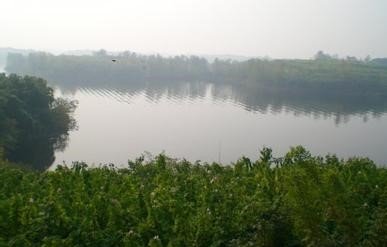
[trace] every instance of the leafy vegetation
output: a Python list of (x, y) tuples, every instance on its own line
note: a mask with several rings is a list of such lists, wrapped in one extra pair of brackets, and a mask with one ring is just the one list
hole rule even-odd
[(55, 99), (53, 95), (53, 90), (47, 85), (45, 80), (29, 76), (22, 77), (14, 75), (7, 76), (4, 74), (0, 74), (0, 147), (4, 152), (4, 157), (11, 161), (31, 165), (36, 168), (45, 168), (53, 162), (54, 158), (54, 150), (63, 148), (69, 131), (77, 126), (71, 114), (75, 108), (75, 102), (59, 98)]
[(184, 56), (164, 57), (157, 55), (147, 56), (129, 52), (124, 52), (118, 55), (110, 55), (103, 50), (92, 55), (77, 56), (69, 55), (61, 55), (57, 56), (46, 53), (30, 53), (27, 57), (20, 54), (8, 54), (7, 71), (13, 73), (33, 75), (44, 78), (54, 83), (70, 83), (76, 85), (122, 85), (136, 83), (150, 83), (162, 81), (205, 81), (222, 84), (252, 86), (258, 90), (266, 89), (289, 93), (308, 94), (314, 93), (347, 96), (352, 95), (381, 96), (385, 97), (387, 93), (387, 66), (383, 65), (383, 59), (379, 59), (360, 61), (352, 57), (344, 59), (334, 58), (320, 51), (313, 60), (286, 60), (252, 59), (246, 61), (220, 60), (216, 59), (210, 64), (206, 59), (194, 56), (188, 57)]
[(301, 147), (294, 147), (282, 159), (273, 158), (271, 150), (266, 148), (261, 151), (261, 158), (255, 162), (243, 157), (230, 167), (217, 164), (203, 164), (175, 160), (162, 155), (146, 161), (143, 157), (134, 161), (125, 169), (118, 169), (111, 165), (98, 168), (89, 168), (83, 163), (75, 163), (73, 167), (59, 166), (56, 171), (34, 172), (11, 167), (3, 162), (0, 168), (0, 244), (10, 246), (383, 246), (387, 241), (387, 170), (376, 166), (370, 159), (355, 158), (344, 161), (333, 156), (315, 157)]

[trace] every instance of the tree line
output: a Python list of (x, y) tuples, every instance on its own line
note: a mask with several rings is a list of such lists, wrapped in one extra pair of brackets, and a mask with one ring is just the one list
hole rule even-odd
[(223, 60), (216, 59), (210, 64), (206, 59), (195, 56), (184, 56), (164, 57), (157, 55), (141, 55), (130, 52), (124, 52), (112, 55), (102, 50), (91, 55), (76, 56), (72, 55), (54, 55), (47, 53), (30, 53), (29, 55), (13, 54), (8, 55), (6, 70), (10, 73), (33, 75), (44, 78), (53, 83), (66, 83), (82, 85), (120, 85), (137, 83), (141, 84), (165, 81), (203, 81), (221, 84), (248, 86), (257, 88), (289, 92), (317, 93), (326, 94), (355, 95), (370, 95), (383, 97), (387, 95), (387, 68), (384, 64), (383, 59), (362, 61), (349, 57), (345, 59), (334, 58), (321, 52), (317, 54), (314, 59), (295, 59), (291, 60), (281, 59), (252, 59), (245, 61)]

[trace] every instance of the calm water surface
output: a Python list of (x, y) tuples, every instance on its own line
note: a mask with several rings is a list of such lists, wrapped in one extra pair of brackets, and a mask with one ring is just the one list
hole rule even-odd
[(384, 106), (374, 106), (372, 102), (359, 105), (339, 99), (319, 101), (319, 99), (302, 99), (295, 97), (289, 99), (280, 95), (274, 96), (256, 93), (249, 96), (249, 90), (236, 90), (228, 86), (221, 87), (203, 83), (191, 84), (181, 82), (178, 86), (160, 87), (114, 88), (101, 86), (97, 88), (85, 87), (66, 89), (57, 87), (56, 94), (60, 96), (78, 100), (79, 104), (75, 114), (79, 127), (77, 131), (71, 132), (67, 148), (62, 152), (57, 152), (53, 167), (63, 162), (85, 161), (91, 164), (110, 163), (125, 166), (128, 160), (138, 157), (145, 151), (155, 154), (165, 151), (168, 155), (178, 158), (185, 158), (191, 161), (220, 161), (225, 164), (235, 161), (243, 155), (257, 160), (259, 151), (264, 146), (272, 147), (276, 156), (282, 156), (291, 146), (302, 145), (316, 155), (323, 155), (335, 152), (339, 157), (346, 158), (353, 156), (366, 156), (381, 164), (387, 164), (387, 117)]

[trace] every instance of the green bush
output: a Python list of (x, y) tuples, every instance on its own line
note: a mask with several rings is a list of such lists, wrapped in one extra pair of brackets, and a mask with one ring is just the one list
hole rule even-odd
[(23, 164), (28, 164), (30, 167), (44, 169), (48, 167), (54, 160), (54, 152), (65, 147), (69, 131), (76, 128), (76, 122), (72, 115), (76, 106), (76, 102), (54, 97), (53, 89), (47, 86), (47, 82), (43, 79), (30, 76), (7, 75), (0, 73), (0, 155), (13, 162)]
[(56, 171), (36, 172), (13, 167), (2, 162), (0, 168), (0, 245), (9, 246), (238, 246), (384, 246), (387, 240), (387, 173), (385, 168), (378, 167), (368, 159), (339, 160), (334, 156), (314, 157), (302, 147), (295, 147), (282, 159), (273, 159), (270, 148), (263, 150), (261, 159), (255, 162), (244, 157), (228, 167), (217, 164), (202, 164), (176, 160), (160, 155), (146, 162), (143, 158), (130, 162), (127, 169), (118, 169), (113, 166), (89, 168), (83, 163), (76, 163), (70, 168), (60, 165)]

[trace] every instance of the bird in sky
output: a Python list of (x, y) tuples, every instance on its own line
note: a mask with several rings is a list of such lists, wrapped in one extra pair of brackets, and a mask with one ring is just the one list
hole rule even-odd
[(116, 59), (112, 59), (112, 62), (116, 62), (117, 60)]

